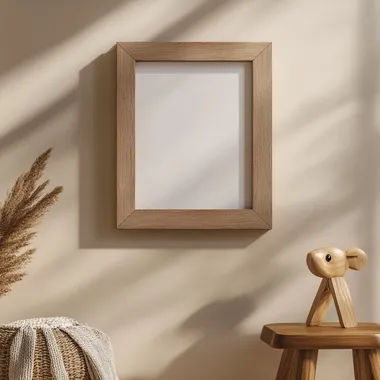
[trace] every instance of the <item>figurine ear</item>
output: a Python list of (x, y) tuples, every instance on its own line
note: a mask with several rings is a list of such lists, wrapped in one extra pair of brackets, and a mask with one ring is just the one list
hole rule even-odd
[(346, 251), (347, 261), (348, 259), (349, 268), (355, 270), (359, 270), (365, 265), (367, 260), (367, 256), (365, 252), (359, 248), (355, 247), (349, 249)]

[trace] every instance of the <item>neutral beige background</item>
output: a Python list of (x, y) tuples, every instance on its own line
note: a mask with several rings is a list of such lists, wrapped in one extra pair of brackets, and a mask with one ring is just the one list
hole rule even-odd
[[(272, 380), (280, 354), (260, 343), (258, 335), (263, 323), (274, 321), (304, 321), (318, 282), (305, 268), (305, 253), (310, 249), (329, 244), (345, 247), (359, 245), (369, 252), (369, 264), (362, 272), (350, 274), (349, 279), (359, 318), (380, 321), (379, 258), (379, 123), (379, 36), (376, 26), (380, 12), (375, 0), (327, 1), (301, 0), (267, 1), (229, 0), (146, 0), (28, 1), (3, 0), (1, 4), (0, 31), (1, 188), (2, 194), (41, 151), (54, 146), (54, 153), (47, 175), (56, 184), (64, 184), (64, 196), (41, 226), (39, 237), (34, 241), (39, 250), (29, 269), (29, 275), (8, 297), (1, 300), (1, 318), (3, 322), (34, 316), (67, 315), (102, 329), (112, 338), (121, 380)], [(115, 59), (112, 46), (118, 41), (273, 41), (274, 71), (274, 229), (266, 234), (248, 233), (173, 232), (135, 233), (115, 230)], [(341, 380), (352, 379), (350, 353), (323, 352), (317, 378)]]

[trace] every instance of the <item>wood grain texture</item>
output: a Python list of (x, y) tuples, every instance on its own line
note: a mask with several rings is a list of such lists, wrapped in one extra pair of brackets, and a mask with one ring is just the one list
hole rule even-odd
[(309, 327), (304, 324), (297, 324), (282, 323), (278, 324), (268, 324), (263, 327), (261, 335), (261, 339), (273, 348), (286, 349), (380, 349), (380, 325), (373, 323), (359, 323), (357, 327), (347, 329), (343, 328), (337, 323), (327, 323), (320, 326)]
[(277, 371), (276, 380), (289, 380), (293, 378), (293, 380), (296, 372), (298, 353), (294, 350), (284, 350), (281, 359), (280, 364)]
[[(272, 127), (272, 81), (271, 44), (266, 43), (128, 43), (117, 43), (117, 229), (256, 229), (269, 230), (272, 226), (272, 155), (271, 151)], [(252, 209), (236, 210), (135, 210), (135, 61), (251, 61), (253, 69), (253, 109), (252, 134), (253, 138), (252, 191), (253, 196)]]
[(368, 354), (368, 359), (370, 366), (373, 380), (380, 380), (380, 350), (368, 350), (367, 356)]
[(347, 328), (351, 328), (357, 326), (357, 322), (349, 289), (345, 280), (343, 277), (336, 277), (328, 280), (329, 288), (332, 294), (337, 312), (339, 320), (341, 327)]
[(299, 350), (299, 355), (297, 369), (297, 373), (296, 380), (315, 380), (316, 376), (316, 369), (318, 354), (318, 350)]
[(123, 222), (119, 227), (123, 229), (264, 229), (268, 229), (268, 225), (252, 210), (134, 210)]
[(296, 378), (298, 369), (298, 364), (300, 355), (300, 351), (298, 350), (293, 350), (293, 356), (292, 363), (290, 369), (288, 373), (288, 380), (293, 380)]
[(357, 247), (354, 247), (347, 250), (346, 253), (350, 269), (356, 270), (360, 270), (366, 264), (367, 260), (367, 256), (365, 252), (361, 249)]
[[(335, 247), (325, 247), (323, 248), (319, 248), (308, 253), (307, 256), (307, 265), (310, 271), (315, 275), (322, 278), (343, 277), (346, 273), (349, 267), (349, 266), (346, 254), (342, 249)], [(330, 261), (326, 260), (326, 258), (329, 254), (330, 258)]]
[(317, 326), (323, 323), (326, 314), (332, 299), (332, 295), (329, 288), (327, 279), (322, 279), (321, 283), (312, 305), (309, 314), (307, 318), (306, 325), (309, 326)]
[(315, 275), (322, 278), (343, 277), (349, 268), (355, 270), (359, 270), (366, 264), (367, 256), (365, 252), (359, 248), (355, 247), (345, 251), (336, 247), (322, 247), (324, 248), (319, 248), (312, 251), (307, 254), (307, 265), (310, 271)]
[(237, 42), (149, 42), (119, 42), (118, 45), (125, 49), (135, 61), (252, 61), (270, 44), (266, 42), (261, 43)]
[(252, 77), (253, 99), (253, 132), (252, 136), (253, 140), (253, 161), (252, 194), (252, 201), (253, 209), (268, 225), (272, 226), (272, 56), (271, 45), (269, 45), (253, 60), (253, 73)]
[(120, 226), (126, 218), (133, 212), (135, 204), (135, 108), (135, 62), (131, 56), (121, 47), (117, 45), (117, 225)]
[(372, 380), (372, 379), (369, 360), (365, 350), (353, 350), (353, 362), (355, 378), (357, 380)]

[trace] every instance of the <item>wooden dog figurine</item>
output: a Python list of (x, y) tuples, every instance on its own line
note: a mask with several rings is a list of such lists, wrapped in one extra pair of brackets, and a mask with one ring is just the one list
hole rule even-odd
[[(380, 324), (372, 323), (357, 323), (355, 316), (350, 294), (344, 276), (349, 269), (360, 270), (366, 262), (367, 256), (360, 248), (353, 248), (346, 251), (333, 247), (315, 249), (308, 253), (306, 261), (311, 272), (322, 279), (320, 286), (309, 313), (306, 324), (300, 323), (275, 323), (264, 325), (261, 334), (261, 339), (271, 347), (284, 350), (277, 373), (276, 380), (315, 380), (318, 355), (319, 350), (334, 349), (352, 350), (355, 380), (380, 380)], [(334, 300), (340, 324), (334, 323), (322, 323), (332, 298)]]
[(348, 269), (359, 270), (365, 265), (367, 258), (366, 253), (359, 248), (352, 248), (346, 251), (340, 249), (335, 247), (318, 248), (312, 251), (307, 254), (307, 265), (310, 271), (315, 275), (322, 278), (321, 284), (313, 303), (306, 322), (307, 326), (317, 326), (322, 323), (332, 298), (333, 298), (341, 327), (348, 328), (357, 326), (356, 319), (352, 303), (350, 292), (344, 277)]

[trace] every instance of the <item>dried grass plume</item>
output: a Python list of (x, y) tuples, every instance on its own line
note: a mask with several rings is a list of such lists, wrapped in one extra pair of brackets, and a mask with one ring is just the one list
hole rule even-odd
[(0, 207), (0, 296), (10, 292), (14, 283), (21, 280), (26, 274), (24, 270), (25, 266), (30, 260), (35, 250), (29, 248), (32, 239), (36, 234), (34, 229), (51, 206), (58, 200), (59, 196), (63, 189), (60, 185), (49, 192), (46, 192), (49, 181), (38, 183), (44, 173), (46, 166), (51, 154), (52, 149), (50, 148), (36, 159), (29, 170), (18, 177), (13, 187), (8, 193), (4, 202)]

